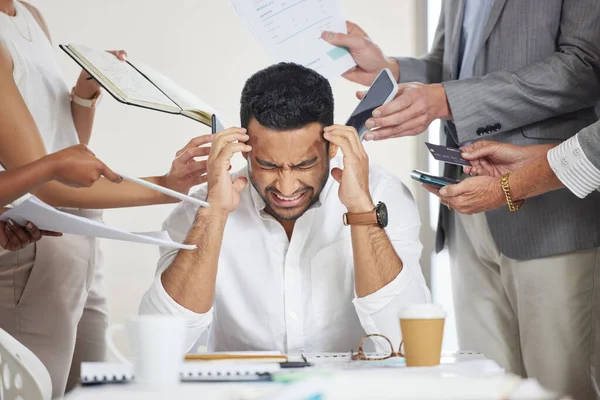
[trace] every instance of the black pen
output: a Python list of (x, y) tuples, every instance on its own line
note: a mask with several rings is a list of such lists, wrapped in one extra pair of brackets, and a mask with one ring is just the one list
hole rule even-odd
[(216, 133), (216, 120), (217, 122), (216, 115), (214, 114), (212, 114), (211, 119), (211, 133), (214, 134)]
[(315, 364), (307, 362), (299, 361), (291, 361), (293, 362), (287, 361), (289, 362), (285, 362), (279, 363), (281, 368), (301, 368), (310, 367), (314, 365)]

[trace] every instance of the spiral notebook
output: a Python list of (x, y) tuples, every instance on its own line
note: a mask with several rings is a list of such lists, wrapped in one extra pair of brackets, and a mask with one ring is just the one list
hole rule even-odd
[[(187, 362), (182, 364), (180, 372), (181, 380), (183, 382), (251, 381), (268, 380), (271, 374), (281, 369), (279, 363), (246, 364), (218, 362)], [(80, 377), (82, 385), (88, 385), (106, 383), (125, 383), (133, 381), (134, 377), (132, 367), (123, 363), (113, 362), (83, 362), (81, 366), (81, 373)]]

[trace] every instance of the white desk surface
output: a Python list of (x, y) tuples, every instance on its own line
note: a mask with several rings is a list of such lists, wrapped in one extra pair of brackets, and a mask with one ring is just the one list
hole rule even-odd
[[(516, 377), (506, 375), (495, 362), (487, 359), (482, 355), (474, 352), (444, 352), (441, 366), (426, 368), (390, 368), (338, 370), (334, 378), (316, 378), (314, 383), (327, 388), (322, 400), (337, 399), (457, 399), (506, 399), (523, 400), (527, 399), (554, 400), (560, 398), (545, 391), (534, 381), (523, 381)], [(78, 387), (66, 396), (64, 400), (126, 400), (200, 399), (207, 400), (253, 400), (257, 399), (280, 400), (306, 400), (306, 397), (295, 397), (288, 393), (282, 396), (281, 391), (289, 389), (291, 385), (269, 382), (225, 382), (221, 383), (191, 382), (167, 387), (151, 387), (139, 385), (134, 383), (85, 386)], [(335, 369), (335, 361), (330, 358), (322, 362), (314, 359), (308, 359), (316, 363), (316, 368), (322, 370)], [(341, 358), (336, 361), (339, 366), (348, 363)], [(304, 387), (312, 382), (301, 381)], [(494, 396), (483, 396), (491, 391)]]

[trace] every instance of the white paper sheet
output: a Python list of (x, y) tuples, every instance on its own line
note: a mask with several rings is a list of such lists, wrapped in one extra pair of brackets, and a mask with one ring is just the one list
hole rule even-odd
[(164, 231), (137, 233), (126, 232), (116, 228), (110, 227), (100, 222), (67, 213), (56, 209), (43, 202), (34, 196), (30, 196), (10, 210), (0, 216), (0, 221), (5, 221), (10, 218), (17, 223), (22, 225), (29, 221), (33, 223), (41, 229), (54, 231), (62, 233), (132, 242), (156, 245), (162, 246), (168, 248), (175, 248), (192, 250), (197, 247), (193, 245), (186, 245), (175, 242), (171, 240), (168, 234)]
[(335, 78), (356, 65), (347, 49), (333, 46), (320, 38), (323, 31), (330, 31), (347, 33), (345, 21), (342, 15), (339, 0), (229, 0), (243, 22), (259, 41), (273, 59), (277, 62), (285, 61), (298, 63), (315, 70), (330, 80)]

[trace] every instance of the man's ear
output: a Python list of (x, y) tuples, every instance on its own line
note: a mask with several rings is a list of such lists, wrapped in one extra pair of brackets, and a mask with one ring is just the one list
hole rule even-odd
[(336, 155), (338, 151), (339, 147), (335, 144), (330, 142), (329, 149), (329, 158), (330, 160), (334, 158)]

